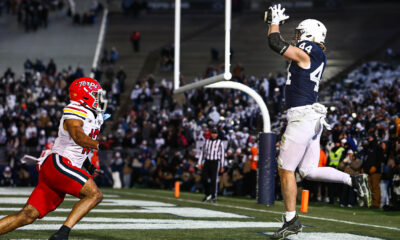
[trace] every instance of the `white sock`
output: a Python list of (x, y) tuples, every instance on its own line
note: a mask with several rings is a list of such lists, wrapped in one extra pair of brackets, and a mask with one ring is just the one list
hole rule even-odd
[(350, 175), (331, 167), (319, 167), (314, 169), (310, 172), (310, 173), (306, 175), (306, 179), (314, 181), (333, 182), (346, 184), (352, 187), (352, 183)]
[(296, 214), (296, 211), (286, 211), (285, 216), (286, 222), (288, 222), (294, 218)]

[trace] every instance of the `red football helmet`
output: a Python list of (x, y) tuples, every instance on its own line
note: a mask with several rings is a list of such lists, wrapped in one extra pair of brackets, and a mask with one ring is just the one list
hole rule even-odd
[(83, 106), (93, 110), (100, 113), (105, 111), (107, 106), (107, 100), (105, 100), (106, 92), (101, 87), (99, 83), (94, 79), (86, 77), (82, 77), (73, 81), (69, 87), (69, 95), (71, 101), (75, 101), (79, 103)]

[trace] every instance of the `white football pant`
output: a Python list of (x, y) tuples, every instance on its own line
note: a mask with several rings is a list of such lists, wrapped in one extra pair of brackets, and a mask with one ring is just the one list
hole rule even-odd
[(328, 167), (318, 167), (320, 155), (320, 137), (324, 126), (328, 125), (325, 123), (326, 109), (323, 105), (316, 103), (316, 104), (290, 108), (287, 114), (288, 125), (281, 141), (280, 150), (277, 162), (279, 168), (291, 171), (295, 171), (298, 166), (300, 174), (303, 178), (316, 181), (337, 182), (351, 185), (351, 179), (349, 174), (340, 171), (334, 168)]

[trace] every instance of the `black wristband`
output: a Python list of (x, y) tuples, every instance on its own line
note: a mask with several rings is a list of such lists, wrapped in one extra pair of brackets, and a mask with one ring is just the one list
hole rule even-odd
[(283, 55), (286, 51), (289, 48), (290, 44), (284, 41), (281, 37), (281, 36), (279, 32), (276, 32), (269, 34), (268, 39), (270, 48), (274, 51), (281, 55)]

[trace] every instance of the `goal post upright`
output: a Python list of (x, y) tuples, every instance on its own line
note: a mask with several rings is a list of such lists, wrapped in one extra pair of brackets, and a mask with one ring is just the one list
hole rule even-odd
[(275, 189), (275, 181), (276, 161), (275, 157), (276, 151), (275, 147), (276, 139), (275, 134), (271, 132), (270, 116), (266, 105), (261, 96), (254, 90), (242, 83), (230, 81), (232, 77), (230, 70), (230, 59), (231, 55), (230, 48), (231, 12), (231, 0), (225, 0), (225, 60), (224, 73), (182, 86), (180, 86), (180, 45), (181, 23), (181, 0), (175, 0), (175, 17), (174, 62), (174, 94), (177, 94), (202, 87), (211, 88), (226, 88), (239, 90), (246, 93), (254, 99), (259, 107), (260, 108), (263, 120), (263, 131), (259, 135), (258, 165), (257, 202), (261, 204), (271, 205), (274, 203)]
[(181, 24), (181, 0), (175, 0), (175, 20), (174, 47), (174, 90), (177, 90), (180, 86), (180, 81), (179, 83), (180, 77), (180, 44)]
[(230, 48), (230, 41), (231, 19), (231, 0), (225, 0), (225, 52), (224, 73), (222, 74), (211, 77), (180, 87), (180, 55), (181, 21), (181, 0), (175, 0), (175, 23), (174, 46), (174, 94), (178, 94), (193, 89), (201, 87), (217, 82), (225, 80), (229, 80), (233, 77), (230, 71), (230, 55), (231, 57)]
[(232, 77), (232, 75), (230, 71), (230, 56), (231, 58), (230, 45), (231, 41), (230, 41), (231, 21), (231, 0), (225, 0), (225, 64), (224, 79), (226, 80), (230, 80)]

